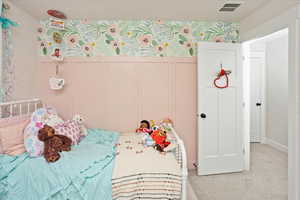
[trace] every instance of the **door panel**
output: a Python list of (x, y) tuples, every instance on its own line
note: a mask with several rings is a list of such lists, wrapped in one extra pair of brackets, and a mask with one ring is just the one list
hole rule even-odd
[[(236, 97), (237, 93), (236, 88), (229, 88), (226, 90), (220, 90), (219, 93), (219, 117), (220, 123), (219, 121), (220, 140), (220, 152), (222, 152), (224, 156), (236, 156), (238, 144), (237, 145), (237, 140), (234, 138), (238, 138), (237, 132), (237, 128), (235, 123), (237, 122), (236, 115)], [(233, 113), (232, 117), (231, 113)], [(227, 142), (222, 142), (225, 141)]]
[[(240, 44), (230, 44), (208, 43), (202, 42), (198, 44), (198, 140), (198, 174), (202, 175), (217, 174), (221, 173), (238, 172), (244, 170), (243, 144), (242, 119), (242, 71)], [(229, 76), (229, 87), (225, 89), (219, 89), (214, 86), (213, 82), (220, 69), (220, 63), (222, 63), (224, 69), (233, 71)], [(206, 118), (201, 117), (202, 113), (206, 114)]]
[[(200, 126), (201, 130), (201, 132), (207, 132), (212, 134), (204, 134), (200, 141), (200, 143), (203, 147), (203, 154), (208, 156), (211, 157), (217, 156), (219, 151), (218, 150), (218, 145), (219, 141), (218, 134), (218, 127), (216, 126), (212, 126), (212, 124), (215, 124), (219, 120), (217, 115), (218, 111), (218, 94), (216, 90), (212, 88), (205, 88), (203, 91), (203, 95), (207, 97), (208, 98), (202, 98), (201, 103), (201, 107), (203, 108), (201, 114), (205, 114), (206, 116), (205, 121), (207, 122)], [(207, 141), (211, 141), (209, 143), (205, 142)]]

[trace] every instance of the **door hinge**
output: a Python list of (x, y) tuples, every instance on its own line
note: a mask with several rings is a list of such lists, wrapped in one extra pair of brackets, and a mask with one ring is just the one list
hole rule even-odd
[(243, 148), (243, 153), (245, 156), (246, 151), (245, 153), (245, 148)]

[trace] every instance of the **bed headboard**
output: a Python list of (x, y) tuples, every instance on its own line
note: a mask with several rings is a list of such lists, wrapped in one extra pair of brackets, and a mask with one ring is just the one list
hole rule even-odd
[(35, 98), (35, 99), (22, 100), (16, 101), (7, 102), (3, 103), (0, 103), (0, 118), (7, 118), (15, 116), (24, 115), (29, 114), (33, 112), (37, 109), (43, 107), (42, 101), (39, 99)]

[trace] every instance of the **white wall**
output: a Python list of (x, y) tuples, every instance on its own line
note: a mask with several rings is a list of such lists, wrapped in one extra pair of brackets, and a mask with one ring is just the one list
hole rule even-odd
[(17, 7), (11, 3), (9, 3), (10, 9), (8, 12), (8, 17), (20, 25), (17, 27), (13, 28), (13, 55), (14, 53), (13, 62), (15, 65), (15, 86), (14, 99), (23, 99), (35, 97), (36, 93), (35, 87), (36, 83), (36, 71), (38, 54), (37, 53), (37, 40), (36, 38), (39, 21), (28, 14), (23, 10)]
[(267, 105), (266, 134), (267, 138), (280, 144), (286, 146), (288, 145), (288, 36), (286, 35), (279, 38), (271, 40), (266, 42), (266, 67), (267, 71), (266, 75), (267, 99)]
[(240, 23), (241, 29), (241, 33), (245, 33), (255, 28), (265, 22), (279, 15), (283, 12), (296, 5), (300, 3), (300, 1), (298, 0), (269, 0), (269, 2), (261, 7), (261, 8), (257, 10), (247, 17), (243, 19)]

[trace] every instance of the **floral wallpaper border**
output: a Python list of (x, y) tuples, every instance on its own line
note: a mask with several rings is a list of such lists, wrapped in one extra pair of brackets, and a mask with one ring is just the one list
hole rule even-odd
[(125, 56), (169, 56), (188, 57), (196, 55), (196, 43), (200, 41), (225, 42), (235, 43), (239, 41), (239, 23), (215, 22), (187, 21), (167, 21), (157, 20), (135, 21), (99, 21), (77, 20), (65, 20), (65, 29), (61, 30), (53, 28), (49, 26), (50, 20), (44, 20), (39, 23), (42, 25), (38, 29), (39, 54), (42, 56), (49, 56), (55, 54), (55, 50), (60, 49), (64, 57), (73, 56), (83, 56), (87, 57), (96, 56), (116, 56), (120, 55)]

